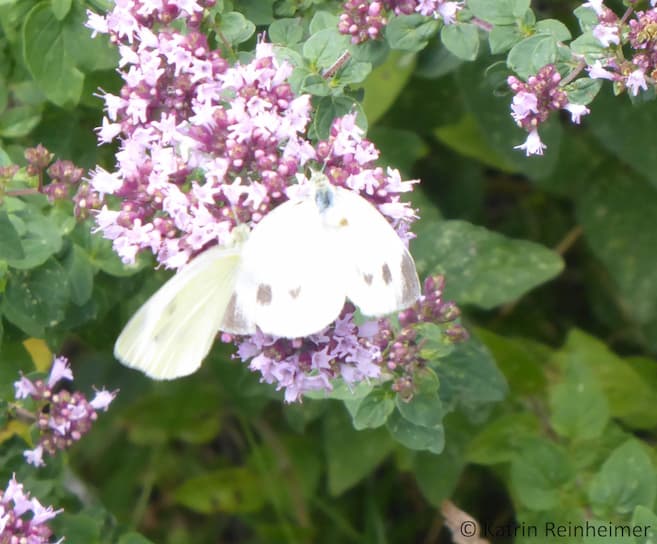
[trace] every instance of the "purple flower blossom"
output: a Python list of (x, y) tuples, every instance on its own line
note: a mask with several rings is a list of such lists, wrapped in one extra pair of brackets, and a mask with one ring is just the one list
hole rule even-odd
[(604, 66), (600, 60), (596, 60), (593, 65), (588, 66), (587, 69), (589, 73), (589, 77), (593, 79), (607, 79), (613, 81), (616, 77), (613, 73), (605, 69)]
[(533, 92), (520, 91), (514, 96), (511, 108), (512, 110), (512, 116), (517, 123), (522, 124), (523, 120), (531, 114), (535, 114), (539, 113), (537, 96)]
[(584, 105), (578, 104), (568, 103), (564, 108), (571, 114), (571, 118), (572, 122), (576, 124), (580, 124), (582, 116), (590, 114), (590, 109)]
[(514, 149), (519, 149), (524, 150), (527, 156), (534, 155), (542, 155), (544, 150), (548, 147), (541, 140), (537, 129), (533, 129), (528, 135), (526, 141), (522, 144), (515, 146), (514, 145)]
[(602, 23), (595, 26), (591, 34), (605, 47), (608, 47), (613, 44), (618, 46), (620, 43), (619, 27), (616, 25), (610, 25)]
[(640, 90), (647, 90), (647, 84), (643, 70), (637, 69), (628, 75), (626, 81), (626, 85), (630, 92), (633, 96), (637, 96)]
[(64, 357), (55, 357), (52, 365), (50, 374), (47, 383), (48, 388), (53, 388), (61, 379), (73, 380), (73, 375), (68, 363), (68, 360)]
[(355, 44), (380, 38), (382, 30), (387, 24), (389, 14), (400, 15), (408, 15), (416, 12), (426, 16), (441, 20), (447, 25), (455, 23), (458, 12), (463, 8), (464, 2), (460, 1), (432, 0), (346, 0), (343, 4), (338, 26), (339, 31), (344, 34), (351, 35), (351, 41)]
[(59, 450), (68, 448), (90, 430), (92, 424), (97, 418), (97, 410), (105, 410), (114, 398), (117, 392), (98, 391), (90, 403), (83, 394), (77, 391), (72, 393), (66, 390), (56, 391), (57, 385), (63, 380), (73, 380), (73, 374), (65, 357), (54, 357), (50, 374), (46, 382), (39, 380), (34, 382), (23, 376), (14, 384), (17, 399), (31, 398), (36, 404), (36, 425), (40, 434), (38, 444), (33, 449), (24, 451), (26, 462), (38, 467), (45, 464), (43, 458), (44, 454), (53, 455)]
[(24, 399), (36, 394), (37, 390), (33, 383), (30, 380), (23, 376), (21, 376), (20, 380), (14, 382), (15, 391), (15, 395), (16, 399)]
[(51, 506), (45, 507), (35, 498), (31, 498), (29, 493), (24, 491), (23, 484), (19, 483), (13, 475), (4, 491), (0, 490), (0, 542), (10, 544), (46, 544), (51, 542), (52, 531), (46, 523), (64, 510), (56, 510)]

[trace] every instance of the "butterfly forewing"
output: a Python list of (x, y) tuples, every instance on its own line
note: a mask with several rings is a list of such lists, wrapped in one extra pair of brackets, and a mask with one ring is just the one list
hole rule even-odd
[(239, 260), (239, 251), (235, 249), (224, 249), (216, 247), (206, 251), (183, 268), (158, 290), (134, 315), (123, 330), (114, 347), (114, 354), (123, 364), (140, 370), (155, 379), (171, 379), (190, 374), (198, 368), (212, 346), (233, 291)]
[(346, 280), (347, 295), (359, 308), (364, 315), (377, 317), (395, 312), (408, 307), (415, 303), (420, 295), (420, 285), (413, 259), (394, 229), (374, 206), (354, 192), (346, 189), (336, 188), (334, 210), (340, 213), (330, 219), (342, 227), (338, 229), (340, 239), (338, 243), (345, 253)]
[(235, 294), (225, 318), (229, 322), (254, 322), (264, 333), (290, 338), (306, 336), (324, 328), (337, 318), (345, 302), (345, 280), (342, 275), (341, 257), (335, 245), (337, 241), (324, 226), (315, 202), (311, 199), (286, 201), (265, 216), (252, 232), (243, 249), (240, 270), (235, 288)]

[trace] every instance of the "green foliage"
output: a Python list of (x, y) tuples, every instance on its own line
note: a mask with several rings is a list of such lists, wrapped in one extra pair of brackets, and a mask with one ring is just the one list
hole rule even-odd
[(516, 299), (537, 285), (545, 282), (559, 274), (563, 267), (562, 259), (553, 252), (539, 245), (530, 242), (510, 239), (481, 227), (461, 221), (442, 221), (424, 225), (418, 236), (413, 248), (419, 270), (424, 274), (440, 273), (451, 279), (447, 286), (447, 296), (461, 304), (470, 304), (488, 309)]

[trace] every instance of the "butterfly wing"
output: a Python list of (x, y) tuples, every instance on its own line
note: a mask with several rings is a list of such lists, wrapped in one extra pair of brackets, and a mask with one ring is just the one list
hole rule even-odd
[(231, 296), (240, 259), (238, 250), (215, 247), (206, 251), (193, 260), (170, 279), (141, 307), (124, 328), (115, 344), (114, 356), (127, 366), (138, 369), (154, 379), (172, 379), (190, 374), (198, 369), (213, 343)]
[(347, 295), (359, 308), (364, 315), (376, 317), (392, 313), (408, 307), (415, 303), (420, 295), (420, 285), (414, 261), (400, 238), (385, 218), (373, 205), (353, 191), (336, 186), (334, 205), (329, 217), (330, 224), (337, 225), (339, 245), (347, 255)]
[(222, 326), (223, 330), (253, 332), (240, 325), (254, 322), (264, 333), (291, 338), (306, 336), (319, 331), (336, 319), (345, 303), (345, 284), (334, 239), (324, 226), (315, 202), (311, 199), (287, 201), (268, 213), (253, 230), (243, 248), (241, 265), (235, 287), (235, 292)]

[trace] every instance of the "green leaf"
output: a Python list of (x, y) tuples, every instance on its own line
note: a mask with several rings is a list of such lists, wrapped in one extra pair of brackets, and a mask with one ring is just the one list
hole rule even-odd
[(525, 338), (511, 338), (497, 335), (490, 331), (479, 328), (475, 331), (477, 336), (491, 352), (496, 362), (509, 384), (510, 394), (516, 396), (535, 395), (541, 393), (545, 390), (546, 382), (544, 371), (544, 366), (552, 356), (552, 350), (541, 344)]
[[(375, 125), (369, 130), (367, 135), (368, 139), (374, 143), (381, 153), (379, 164), (399, 169), (404, 179), (410, 178), (412, 168), (417, 161), (426, 156), (429, 151), (429, 147), (421, 136), (414, 132), (390, 128), (379, 125)], [(427, 213), (427, 209), (423, 209), (423, 214)], [(372, 119), (368, 113), (368, 119)]]
[(640, 505), (635, 508), (632, 517), (633, 533), (635, 536), (635, 544), (654, 544), (657, 540), (657, 515), (652, 511), (644, 506)]
[(41, 114), (40, 110), (32, 106), (17, 106), (4, 111), (0, 116), (0, 137), (9, 138), (18, 138), (28, 135), (41, 120)]
[(339, 495), (356, 484), (376, 468), (390, 452), (393, 444), (387, 431), (381, 428), (373, 430), (356, 431), (344, 411), (332, 410), (324, 420), (324, 449), (328, 466), (328, 486), (330, 494), (335, 496)]
[(70, 10), (72, 4), (72, 0), (51, 0), (52, 2), (51, 7), (56, 19), (60, 21), (64, 19)]
[(466, 456), (468, 461), (484, 465), (493, 465), (512, 461), (521, 449), (528, 437), (540, 435), (541, 423), (534, 414), (527, 412), (506, 414), (486, 423), (479, 433), (475, 435), (468, 447)]
[(165, 444), (169, 441), (177, 440), (193, 444), (202, 444), (208, 442), (217, 436), (221, 425), (220, 401), (216, 389), (210, 386), (202, 387), (189, 381), (179, 381), (160, 386), (154, 393), (141, 397), (131, 405), (125, 416), (125, 423), (129, 439), (136, 444)]
[(420, 451), (424, 450), (438, 454), (443, 451), (445, 444), (444, 430), (441, 424), (431, 427), (414, 424), (397, 412), (393, 412), (390, 416), (387, 422), (388, 429), (393, 437), (400, 443), (407, 448)]
[(309, 25), (309, 30), (310, 34), (315, 34), (323, 30), (328, 29), (333, 30), (337, 28), (339, 20), (336, 15), (327, 11), (320, 10), (315, 13)]
[(524, 34), (520, 31), (516, 25), (495, 25), (488, 34), (489, 46), (492, 54), (496, 55), (507, 51), (513, 47), (517, 43), (524, 39)]
[(608, 55), (608, 51), (601, 43), (598, 39), (593, 36), (591, 32), (585, 32), (570, 43), (570, 46), (572, 53), (583, 56), (588, 64), (594, 64), (596, 60), (600, 60), (604, 58)]
[(444, 125), (436, 129), (434, 133), (439, 140), (446, 145), (464, 156), (473, 158), (486, 165), (504, 172), (513, 173), (515, 169), (514, 165), (500, 156), (491, 148), (483, 134), (473, 115), (467, 114), (456, 123)]
[(513, 24), (516, 20), (523, 16), (530, 6), (530, 0), (497, 0), (493, 1), (487, 0), (468, 0), (468, 6), (475, 16), (488, 22), (498, 25), (506, 25)]
[(318, 139), (327, 139), (330, 133), (330, 129), (334, 119), (356, 111), (356, 124), (365, 131), (367, 130), (367, 120), (359, 103), (350, 97), (346, 96), (340, 96), (323, 97), (316, 106), (315, 115), (313, 122), (313, 128)]
[(349, 38), (339, 33), (336, 28), (322, 30), (310, 36), (308, 40), (304, 43), (302, 51), (305, 58), (311, 62), (311, 64), (318, 68), (325, 69), (331, 67), (336, 61), (349, 47)]
[(65, 50), (77, 67), (87, 72), (98, 70), (105, 70), (116, 69), (119, 62), (118, 48), (110, 43), (109, 37), (102, 35), (98, 35), (94, 38), (91, 37), (91, 30), (85, 27), (87, 15), (81, 3), (75, 2), (69, 14), (64, 21), (62, 31)]
[(230, 44), (239, 44), (248, 40), (254, 33), (256, 28), (254, 23), (246, 19), (242, 13), (236, 12), (229, 12), (221, 15), (219, 30), (222, 34), (223, 39), (227, 40)]
[(609, 420), (609, 410), (606, 398), (591, 372), (584, 364), (574, 361), (568, 367), (566, 373), (566, 382), (555, 386), (550, 391), (551, 423), (557, 433), (575, 442), (598, 438), (604, 430)]
[(20, 213), (24, 221), (15, 215), (9, 215), (10, 218), (15, 225), (19, 222), (23, 224), (25, 230), (21, 234), (24, 256), (20, 259), (7, 259), (9, 266), (23, 270), (34, 268), (46, 262), (50, 257), (61, 249), (62, 243), (62, 237), (55, 223), (48, 217), (41, 214), (41, 210), (31, 208), (24, 213)]
[(419, 487), (423, 494), (432, 505), (439, 506), (443, 500), (452, 496), (466, 462), (464, 454), (465, 446), (472, 433), (472, 427), (460, 417), (448, 416), (445, 421), (445, 448), (439, 456), (428, 451), (420, 451), (412, 458), (412, 469)]
[(591, 29), (599, 24), (599, 20), (598, 16), (596, 12), (592, 7), (586, 6), (578, 6), (573, 12), (579, 21), (580, 27), (583, 32)]
[(364, 92), (363, 107), (368, 123), (373, 124), (391, 107), (407, 83), (413, 71), (415, 64), (415, 56), (394, 52), (388, 56), (387, 61), (374, 69), (365, 81), (363, 86)]
[(596, 173), (595, 180), (577, 202), (577, 216), (583, 228), (588, 243), (595, 254), (604, 264), (619, 289), (622, 307), (635, 321), (646, 324), (657, 317), (657, 299), (654, 295), (657, 289), (657, 277), (654, 273), (657, 262), (657, 255), (652, 249), (654, 245), (652, 218), (657, 211), (657, 189), (624, 169), (607, 166)]
[(440, 221), (426, 224), (411, 245), (420, 274), (444, 274), (446, 278), (446, 299), (454, 299), (461, 304), (471, 304), (488, 309), (515, 300), (530, 290), (558, 275), (563, 268), (563, 262), (559, 255), (549, 249), (529, 241), (509, 239), (500, 234), (463, 221)]
[(30, 355), (27, 351), (23, 343), (9, 341), (6, 337), (0, 347), (0, 378), (0, 397), (4, 399), (14, 399), (14, 388), (13, 384), (17, 379), (20, 372), (27, 374), (35, 370), (35, 365)]
[(544, 34), (549, 34), (553, 36), (556, 41), (567, 41), (571, 39), (571, 34), (565, 24), (558, 20), (554, 19), (545, 19), (536, 23), (535, 28), (537, 33)]
[(589, 486), (588, 495), (593, 511), (602, 518), (613, 514), (626, 515), (630, 513), (639, 505), (649, 508), (653, 507), (657, 493), (657, 472), (648, 454), (642, 445), (635, 439), (630, 439), (614, 450), (591, 481)]
[(398, 395), (396, 398), (396, 404), (400, 414), (406, 420), (416, 425), (431, 428), (436, 428), (442, 425), (443, 416), (444, 414), (441, 401), (439, 395), (435, 392), (431, 393), (417, 394), (409, 401), (402, 400)]
[(240, 0), (234, 4), (245, 17), (256, 25), (268, 25), (274, 21), (273, 14), (273, 10), (274, 0)]
[[(641, 174), (657, 188), (657, 148), (646, 143), (645, 136), (657, 122), (657, 101), (634, 105), (627, 101), (614, 97), (608, 89), (598, 95), (591, 114), (587, 118), (587, 123), (594, 135), (606, 150), (623, 161), (628, 167)], [(609, 176), (606, 169), (600, 173), (607, 185)], [(628, 194), (626, 201), (631, 199)]]
[(7, 319), (31, 336), (42, 338), (46, 328), (54, 327), (65, 318), (66, 308), (70, 294), (67, 274), (57, 261), (51, 259), (43, 265), (27, 272), (16, 271), (10, 275), (2, 305), (2, 311)]
[(301, 23), (301, 20), (296, 18), (285, 18), (283, 19), (277, 19), (269, 26), (268, 33), (271, 42), (283, 45), (290, 46), (297, 44), (303, 39), (304, 29)]
[(454, 344), (450, 339), (446, 337), (443, 329), (439, 324), (428, 322), (430, 323), (420, 323), (415, 325), (415, 329), (418, 334), (418, 344), (421, 346), (420, 355), (423, 359), (429, 360), (433, 360), (441, 358), (452, 352), (454, 348)]
[[(657, 425), (657, 414), (652, 409), (657, 403), (657, 393), (643, 375), (636, 371), (630, 364), (611, 352), (603, 342), (578, 330), (574, 330), (568, 335), (565, 345), (557, 354), (556, 360), (564, 369), (573, 364), (585, 364), (595, 377), (597, 382), (602, 388), (607, 399), (612, 416), (621, 419), (632, 428), (649, 429)], [(653, 367), (654, 361), (649, 361)]]
[(419, 14), (412, 14), (413, 15), (394, 16), (390, 18), (385, 30), (385, 37), (391, 49), (394, 49), (417, 52), (424, 48), (427, 44), (430, 38), (434, 36), (440, 26), (437, 21), (423, 16)]
[(580, 78), (565, 86), (568, 97), (568, 101), (573, 104), (581, 104), (586, 105), (593, 101), (602, 87), (602, 83), (600, 79)]
[(208, 515), (219, 512), (234, 513), (248, 513), (258, 511), (264, 504), (265, 498), (262, 492), (262, 484), (260, 476), (256, 473), (244, 467), (231, 467), (204, 473), (189, 479), (174, 491), (174, 498), (176, 502), (196, 512)]
[(0, 210), (0, 260), (19, 259), (24, 258), (24, 253), (20, 238), (16, 230), (10, 220), (7, 214), (4, 210)]
[(378, 388), (364, 398), (353, 401), (344, 401), (351, 413), (354, 427), (357, 430), (362, 430), (368, 428), (376, 428), (384, 425), (389, 416), (394, 409), (395, 403), (394, 399), (390, 393), (381, 388)]
[(555, 444), (544, 439), (534, 438), (529, 440), (512, 462), (511, 467), (511, 485), (521, 503), (531, 510), (547, 510), (560, 506), (560, 489), (573, 478), (574, 474), (569, 459), (563, 450)]
[(457, 57), (461, 59), (471, 61), (476, 59), (479, 49), (479, 33), (478, 29), (475, 25), (468, 23), (456, 23), (458, 24), (447, 25), (442, 28), (441, 33), (441, 39), (446, 48)]
[(93, 270), (88, 257), (82, 248), (74, 243), (65, 261), (65, 267), (67, 271), (71, 290), (71, 299), (74, 304), (80, 306), (87, 302), (91, 297), (93, 285)]
[(66, 535), (66, 542), (69, 544), (101, 544), (101, 526), (96, 519), (88, 515), (82, 514), (70, 514), (65, 512), (56, 516), (52, 522), (52, 526), (56, 533), (60, 535)]
[(40, 89), (49, 100), (60, 106), (68, 106), (77, 104), (81, 96), (84, 79), (84, 75), (76, 67), (64, 43), (63, 23), (58, 21), (50, 7), (49, 2), (40, 2), (28, 13), (23, 26), (23, 53), (25, 62)]
[(440, 383), (440, 396), (445, 412), (451, 411), (458, 406), (466, 410), (468, 414), (475, 416), (482, 413), (482, 406), (502, 400), (505, 396), (508, 388), (504, 378), (497, 368), (494, 361), (486, 347), (474, 337), (461, 344), (458, 344), (450, 354), (430, 364), (438, 376)]
[(337, 76), (331, 79), (341, 87), (347, 85), (352, 85), (364, 81), (371, 72), (372, 70), (372, 65), (367, 62), (356, 62), (352, 60), (347, 62), (346, 66), (339, 70)]
[(153, 544), (153, 542), (140, 534), (135, 532), (128, 533), (124, 533), (119, 539), (117, 544)]
[(553, 35), (549, 34), (537, 34), (524, 39), (513, 46), (508, 55), (507, 60), (508, 67), (524, 79), (536, 74), (542, 67), (548, 64), (553, 64), (557, 58), (557, 43)]

